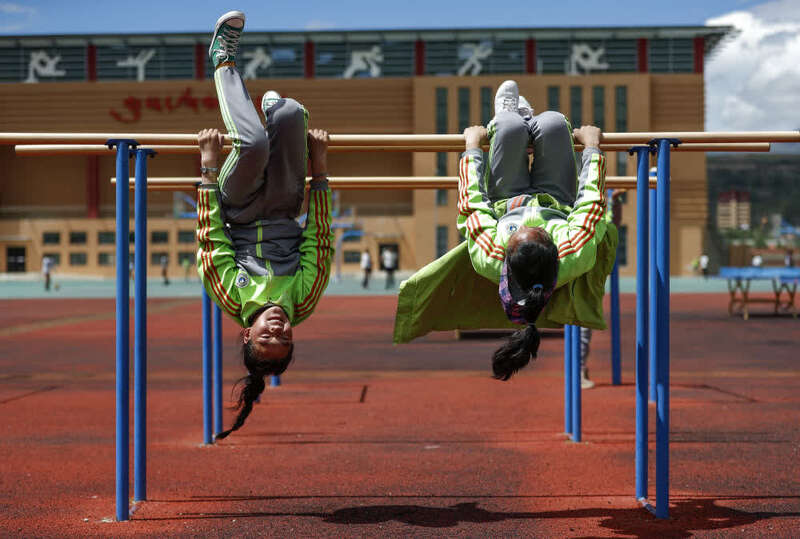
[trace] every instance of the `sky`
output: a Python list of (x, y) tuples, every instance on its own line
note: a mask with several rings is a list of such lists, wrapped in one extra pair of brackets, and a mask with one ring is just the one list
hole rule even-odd
[(457, 28), (712, 25), (733, 25), (738, 32), (720, 46), (706, 64), (706, 130), (773, 130), (800, 129), (800, 0), (672, 0), (665, 2), (622, 0), (601, 3), (578, 0), (512, 2), (500, 4), (474, 1), (430, 0), (383, 1), (373, 0), (265, 1), (241, 0), (227, 5), (217, 2), (178, 0), (140, 0), (124, 3), (77, 0), (0, 0), (0, 35), (131, 33), (169, 33), (210, 31), (218, 16), (229, 9), (240, 9), (247, 14), (247, 30), (266, 31)]

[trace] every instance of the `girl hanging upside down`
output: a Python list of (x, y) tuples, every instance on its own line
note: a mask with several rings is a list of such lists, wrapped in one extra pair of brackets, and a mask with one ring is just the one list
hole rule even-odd
[[(243, 379), (238, 401), (239, 414), (232, 428), (217, 435), (220, 439), (242, 426), (255, 401), (265, 388), (265, 376), (283, 373), (293, 359), (294, 346), (292, 328), (310, 316), (328, 283), (333, 249), (326, 157), (328, 134), (321, 130), (308, 130), (308, 112), (296, 100), (282, 98), (273, 90), (264, 94), (261, 104), (266, 121), (265, 130), (235, 65), (235, 57), (244, 22), (244, 13), (233, 11), (222, 16), (217, 22), (209, 53), (215, 66), (214, 78), (224, 123), (231, 137), (232, 150), (222, 168), (217, 168), (224, 139), (216, 129), (200, 131), (202, 183), (198, 192), (198, 269), (208, 295), (230, 316), (244, 328), (241, 339), (243, 360), (249, 374)], [(309, 194), (307, 224), (303, 229), (296, 220), (305, 195), (306, 164), (310, 154), (312, 175)]]
[[(567, 323), (604, 330), (602, 306), (605, 279), (613, 266), (617, 239), (616, 230), (606, 216), (605, 182), (605, 159), (599, 149), (601, 130), (588, 125), (574, 131), (561, 113), (549, 111), (536, 115), (518, 92), (516, 81), (505, 81), (495, 96), (495, 115), (487, 129), (477, 125), (464, 130), (466, 150), (460, 159), (457, 226), (467, 241), (419, 271), (401, 286), (395, 329), (395, 342), (406, 342), (431, 330), (509, 327), (509, 323), (525, 325), (493, 354), (493, 376), (505, 381), (537, 355), (540, 338), (536, 324), (554, 327)], [(578, 178), (572, 138), (584, 145), (581, 173)], [(487, 161), (480, 146), (488, 139), (490, 145)], [(532, 146), (532, 165), (528, 157)]]

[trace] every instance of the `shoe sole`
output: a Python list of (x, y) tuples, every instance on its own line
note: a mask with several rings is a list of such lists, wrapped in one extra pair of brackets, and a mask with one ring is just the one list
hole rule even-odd
[(208, 52), (209, 57), (211, 57), (212, 51), (216, 36), (220, 28), (223, 24), (229, 20), (236, 18), (241, 18), (242, 22), (242, 30), (245, 23), (245, 16), (243, 12), (237, 10), (233, 10), (226, 13), (219, 17), (215, 24), (214, 30)]

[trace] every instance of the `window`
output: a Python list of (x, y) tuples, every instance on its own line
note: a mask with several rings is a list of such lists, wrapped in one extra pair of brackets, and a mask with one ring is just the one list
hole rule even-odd
[[(442, 134), (447, 133), (448, 129), (447, 98), (447, 88), (439, 87), (436, 90), (436, 132)], [(436, 176), (447, 176), (447, 153), (437, 153), (436, 162)]]
[(82, 252), (76, 253), (70, 253), (69, 258), (70, 266), (85, 266), (87, 263), (87, 254)]
[(343, 253), (343, 259), (344, 263), (360, 263), (361, 256), (361, 252), (356, 250), (344, 250)]
[(55, 266), (59, 266), (61, 262), (61, 258), (60, 253), (45, 252), (44, 254), (43, 252), (43, 258), (46, 257), (50, 258)]
[(627, 166), (628, 156), (627, 152), (621, 151), (616, 153), (617, 157), (617, 175), (622, 176), (627, 176)]
[(195, 253), (191, 251), (187, 251), (183, 252), (178, 252), (178, 262), (182, 267), (184, 264), (187, 259), (190, 265), (194, 265), (196, 262)]
[(99, 252), (98, 255), (98, 265), (103, 266), (113, 266), (115, 262), (115, 254), (111, 252)]
[(447, 206), (448, 202), (448, 193), (446, 189), (436, 189), (436, 206)]
[(462, 133), (465, 129), (471, 125), (470, 114), (470, 88), (466, 87), (458, 87), (458, 107), (459, 123), (458, 132)]
[(604, 105), (605, 97), (605, 88), (602, 86), (594, 86), (592, 90), (593, 94), (593, 124), (602, 130), (605, 130), (605, 109)]
[(151, 231), (151, 243), (156, 244), (161, 244), (168, 243), (169, 239), (169, 235), (167, 231)]
[(436, 176), (447, 176), (447, 153), (439, 152), (436, 156)]
[(193, 230), (178, 230), (178, 243), (196, 243), (196, 232)]
[(42, 244), (60, 244), (60, 232), (44, 232), (42, 236)]
[(486, 126), (493, 117), (493, 102), (492, 87), (481, 87), (480, 92), (481, 125)]
[(627, 109), (627, 86), (617, 86), (615, 89), (615, 128), (616, 132), (627, 132), (628, 128), (627, 117), (628, 112)]
[(442, 256), (447, 253), (448, 247), (448, 225), (438, 225), (436, 228), (436, 257), (438, 258)]
[(72, 231), (69, 235), (69, 243), (73, 245), (81, 245), (86, 244), (87, 240), (87, 236), (86, 232)]
[(556, 86), (549, 86), (547, 89), (547, 104), (548, 110), (560, 111), (560, 87)]
[(618, 229), (617, 261), (619, 266), (627, 266), (627, 225), (620, 225)]
[(583, 124), (582, 111), (582, 87), (578, 86), (570, 86), (570, 118), (571, 124), (575, 127), (579, 127)]
[(111, 244), (115, 244), (116, 239), (114, 231), (98, 231), (98, 244), (102, 245)]
[(152, 252), (151, 255), (151, 266), (159, 266), (163, 264), (161, 263), (169, 264), (169, 257), (168, 253), (164, 252)]

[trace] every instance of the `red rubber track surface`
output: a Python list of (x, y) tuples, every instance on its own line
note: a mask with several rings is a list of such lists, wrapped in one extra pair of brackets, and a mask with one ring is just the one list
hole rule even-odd
[[(504, 384), (489, 377), (489, 357), (498, 339), (456, 339), (452, 333), (438, 333), (409, 345), (390, 344), (395, 300), (391, 297), (323, 297), (314, 316), (295, 330), (296, 358), (279, 388), (266, 391), (244, 428), (215, 446), (201, 446), (200, 300), (168, 299), (149, 301), (148, 500), (137, 504), (129, 522), (114, 523), (114, 300), (9, 300), (0, 302), (0, 537), (150, 536), (155, 537), (341, 537), (345, 536), (552, 537), (797, 537), (800, 529), (800, 319), (755, 315), (748, 321), (727, 315), (727, 294), (672, 296), (671, 519), (659, 522), (634, 500), (634, 297), (622, 295), (623, 386), (610, 386), (609, 332), (595, 332), (589, 363), (597, 388), (583, 392), (583, 443), (566, 442), (563, 432), (563, 348), (560, 334), (544, 336), (538, 361)], [(237, 325), (224, 321), (225, 397), (243, 371), (236, 356)], [(651, 433), (650, 497), (654, 497), (654, 437)]]

